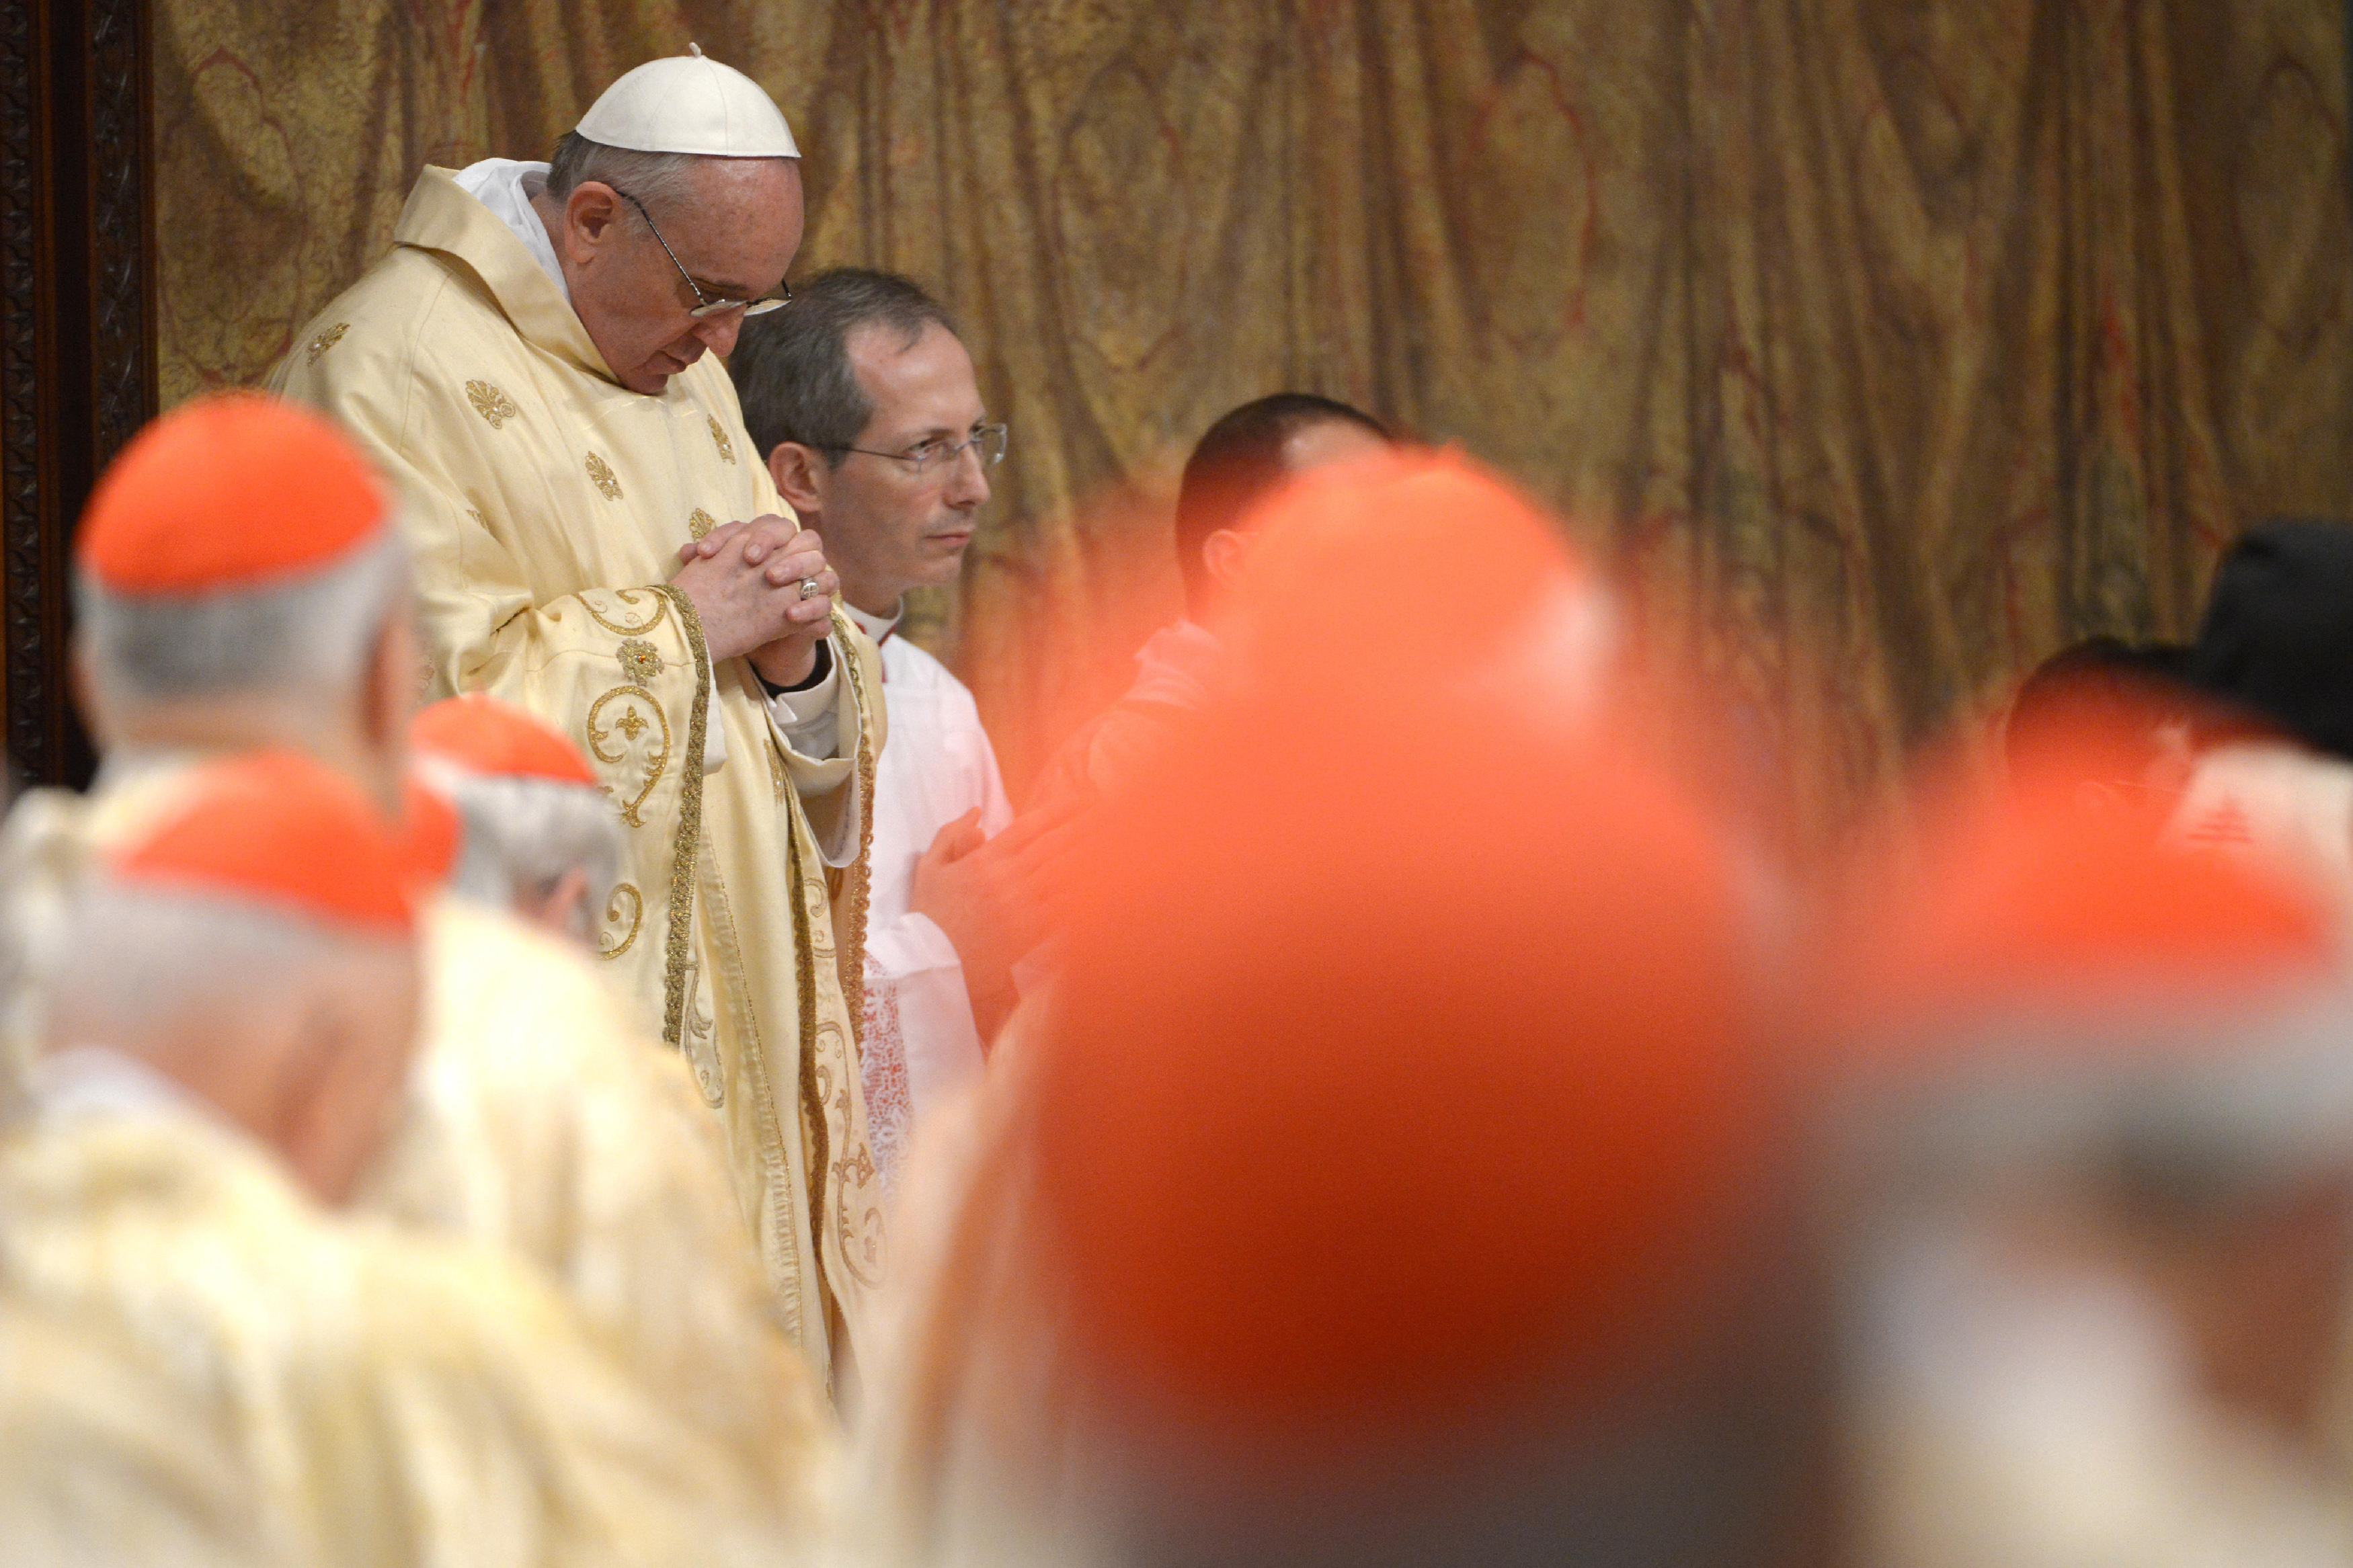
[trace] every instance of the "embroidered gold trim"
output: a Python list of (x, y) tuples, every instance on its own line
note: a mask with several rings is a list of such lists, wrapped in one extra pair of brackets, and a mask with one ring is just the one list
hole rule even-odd
[(717, 525), (716, 520), (704, 509), (698, 507), (691, 511), (688, 520), (688, 527), (691, 539), (698, 542), (707, 537)]
[(585, 465), (588, 476), (597, 489), (608, 500), (619, 500), (623, 495), (622, 488), (614, 471), (607, 461), (597, 453), (592, 451), (586, 454)]
[[(831, 1071), (818, 1061), (821, 1043), (828, 1035), (834, 1036), (846, 1069), (855, 1070), (856, 1027), (820, 1022), (818, 1012), (817, 952), (809, 896), (823, 885), (806, 882), (800, 837), (805, 816), (797, 794), (789, 799), (787, 818), (788, 873), (793, 909), (797, 988), (799, 1005), (801, 1092), (812, 1139), (810, 1211), (813, 1246), (823, 1261), (821, 1225), (830, 1217), (844, 1267), (857, 1281), (870, 1289), (879, 1286), (882, 1243), (878, 1227), (856, 1225), (850, 1208), (850, 1184), (871, 1182), (873, 1171), (871, 1153), (863, 1142), (849, 1142), (839, 1160), (833, 1157), (829, 1111), (839, 1114), (846, 1141), (853, 1129), (851, 1089), (846, 1077), (837, 1089)], [(874, 1273), (860, 1266), (858, 1249), (862, 1247)], [(847, 1049), (839, 1040), (847, 1034)]]
[(631, 828), (643, 826), (639, 810), (663, 776), (673, 748), (673, 736), (668, 718), (650, 691), (639, 685), (624, 685), (607, 691), (593, 703), (586, 721), (586, 733), (592, 754), (608, 765), (626, 762), (628, 744), (645, 725), (635, 709), (625, 709), (614, 727), (621, 731), (625, 742), (617, 751), (606, 750), (613, 731), (603, 728), (598, 721), (607, 706), (617, 700), (641, 701), (651, 709), (662, 736), (643, 787), (635, 797), (620, 805), (621, 821)]
[(708, 426), (722, 459), (732, 464), (737, 460), (731, 438), (715, 416), (708, 416)]
[[(860, 658), (845, 654), (841, 662), (849, 674), (852, 691), (859, 709), (859, 744), (857, 763), (861, 810), (859, 855), (845, 877), (850, 916), (850, 929), (838, 949), (837, 960), (853, 1037), (863, 1022), (863, 963), (867, 937), (871, 886), (871, 865), (874, 819), (876, 759), (872, 744), (872, 705)], [(851, 624), (837, 602), (831, 616), (839, 648), (849, 648)]]
[(644, 637), (659, 626), (669, 613), (670, 601), (664, 587), (617, 589), (612, 596), (625, 609), (638, 610), (647, 596), (652, 597), (652, 611), (642, 621), (633, 624), (608, 618), (600, 613), (584, 597), (583, 605), (595, 622), (605, 629), (623, 637)]
[(511, 398), (495, 384), (480, 380), (469, 380), (463, 387), (469, 401), (476, 411), (495, 429), (501, 429), (507, 419), (519, 418), (520, 410)]
[(683, 763), (680, 821), (673, 855), (666, 939), (664, 1038), (674, 1047), (681, 1046), (685, 995), (685, 968), (690, 957), (692, 913), (702, 813), (703, 765), (706, 746), (711, 672), (703, 632), (692, 604), (681, 591), (666, 585), (658, 590), (675, 607), (696, 668), (689, 725), (688, 753)]
[(305, 348), (307, 362), (313, 363), (343, 340), (349, 330), (349, 321), (341, 321), (322, 331), (311, 339)]
[[(744, 1071), (750, 1079), (769, 1209), (787, 1227), (795, 1208), (793, 1173), (785, 1162), (781, 1120), (765, 1050), (744, 969), (742, 952), (723, 875), (713, 865), (702, 888), (708, 931), (719, 963), (724, 967)], [(817, 1205), (822, 1191), (822, 1167), (817, 1167), (810, 1187), (811, 1243), (819, 1290), (826, 1289), (824, 1254), (816, 1228), (820, 1213)], [(790, 1289), (786, 1305), (788, 1317), (797, 1325), (802, 1312), (803, 1278), (797, 1267), (779, 1290)], [(797, 1258), (798, 1245), (788, 1237), (778, 1237), (776, 1251)]]
[(831, 1136), (827, 1112), (831, 1092), (830, 1078), (818, 1061), (818, 1023), (812, 922), (803, 889), (805, 873), (800, 845), (801, 809), (797, 794), (789, 800), (786, 825), (788, 894), (791, 903), (797, 1007), (798, 1088), (800, 1103), (813, 1145), (808, 1157), (810, 1242), (821, 1270), (824, 1258), (821, 1226), (829, 1206), (828, 1190), (834, 1173), (830, 1160)]
[(629, 638), (622, 642), (615, 651), (625, 673), (631, 680), (640, 684), (648, 684), (659, 678), (664, 668), (660, 653), (653, 643), (638, 638)]
[(606, 906), (605, 914), (607, 921), (618, 924), (626, 921), (627, 931), (617, 943), (607, 945), (600, 932), (598, 956), (605, 960), (615, 960), (630, 950), (638, 937), (641, 926), (644, 908), (642, 894), (633, 884), (624, 881), (616, 884)]

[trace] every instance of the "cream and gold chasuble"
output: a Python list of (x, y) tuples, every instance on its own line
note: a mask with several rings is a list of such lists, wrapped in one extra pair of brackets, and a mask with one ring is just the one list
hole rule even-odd
[[(735, 1182), (791, 1328), (818, 1367), (830, 1374), (845, 1330), (853, 1346), (883, 1262), (881, 1219), (855, 1061), (868, 804), (883, 726), (875, 650), (837, 610), (832, 637), (844, 676), (834, 757), (812, 760), (786, 748), (742, 660), (711, 668), (691, 604), (668, 586), (681, 544), (725, 521), (786, 510), (749, 443), (725, 369), (707, 357), (649, 397), (617, 384), (568, 302), (511, 231), (441, 169), (427, 169), (401, 216), (393, 250), (306, 327), (271, 386), (331, 412), (406, 491), (435, 692), (487, 691), (539, 713), (575, 739), (602, 772), (629, 838), (626, 877), (607, 910), (600, 945), (617, 979), (650, 1008), (725, 1126)], [(724, 764), (705, 776), (708, 736), (723, 737)]]

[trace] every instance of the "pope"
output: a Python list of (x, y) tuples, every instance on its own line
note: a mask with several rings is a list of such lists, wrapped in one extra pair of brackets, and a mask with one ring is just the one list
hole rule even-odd
[[(627, 836), (622, 869), (597, 940), (609, 969), (687, 1060), (725, 1131), (738, 1197), (754, 1221), (786, 1314), (814, 1363), (840, 1383), (882, 1264), (881, 1220), (855, 1058), (871, 775), (883, 729), (874, 647), (833, 605), (838, 583), (817, 538), (793, 522), (747, 437), (721, 357), (746, 317), (789, 304), (784, 277), (802, 237), (800, 152), (781, 113), (750, 79), (694, 51), (632, 69), (598, 98), (546, 164), (501, 160), (421, 174), (385, 257), (301, 332), (271, 386), (331, 412), (404, 490), (433, 691), (486, 691), (543, 718), (591, 757)], [(718, 554), (678, 566), (680, 545), (730, 522), (744, 522)]]

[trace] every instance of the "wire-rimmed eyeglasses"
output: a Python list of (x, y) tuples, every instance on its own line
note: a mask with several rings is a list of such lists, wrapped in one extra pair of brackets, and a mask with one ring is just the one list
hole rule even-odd
[(839, 452), (871, 456), (902, 462), (919, 477), (934, 468), (949, 466), (971, 448), (984, 469), (997, 466), (1005, 458), (1008, 444), (1008, 427), (1003, 424), (977, 426), (964, 441), (952, 442), (943, 437), (930, 437), (901, 451), (892, 452), (848, 447), (832, 448)]
[(710, 298), (676, 256), (643, 203), (633, 195), (615, 188), (615, 193), (634, 205), (699, 302), (687, 314), (699, 321), (740, 309), (747, 318), (766, 313), (791, 304), (793, 297), (788, 284), (779, 284), (779, 294), (751, 300)]

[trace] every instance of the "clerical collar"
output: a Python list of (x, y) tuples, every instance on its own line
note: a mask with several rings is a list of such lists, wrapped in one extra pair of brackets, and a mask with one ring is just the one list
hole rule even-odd
[(455, 174), (455, 183), (478, 201), (516, 236), (569, 304), (568, 288), (546, 227), (532, 204), (532, 197), (544, 187), (549, 163), (495, 158), (479, 161)]
[(877, 616), (859, 608), (845, 598), (839, 601), (845, 613), (879, 647), (893, 634), (903, 615), (903, 599), (888, 617)]
[(522, 340), (583, 373), (608, 382), (618, 382), (563, 290), (514, 230), (459, 184), (456, 171), (428, 166), (419, 176), (394, 231), (395, 243), (435, 252), (474, 272)]

